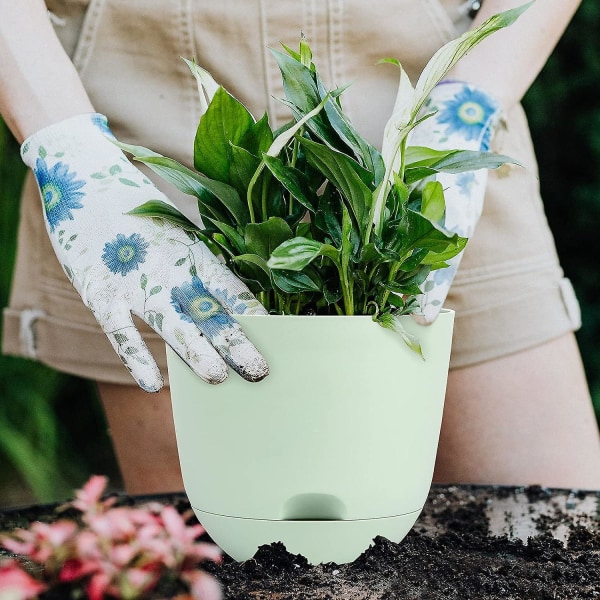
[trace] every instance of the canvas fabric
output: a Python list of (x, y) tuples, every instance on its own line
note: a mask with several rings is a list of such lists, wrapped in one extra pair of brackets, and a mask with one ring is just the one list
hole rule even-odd
[[(295, 48), (301, 31), (308, 37), (321, 75), (330, 86), (353, 83), (343, 97), (343, 107), (366, 138), (378, 147), (396, 96), (398, 71), (392, 64), (374, 65), (382, 57), (397, 57), (413, 80), (436, 50), (470, 26), (461, 0), (383, 0), (367, 5), (361, 0), (219, 0), (46, 0), (58, 35), (74, 62), (97, 111), (107, 115), (114, 135), (124, 142), (144, 145), (189, 165), (200, 109), (195, 81), (180, 57), (193, 57), (259, 118), (267, 109), (274, 127), (289, 120), (289, 112), (276, 99), (284, 96), (278, 69), (268, 50), (282, 42)], [(506, 166), (489, 175), (484, 209), (474, 237), (470, 241), (445, 305), (457, 311), (451, 367), (467, 366), (525, 349), (560, 336), (579, 327), (578, 305), (571, 286), (560, 268), (539, 193), (536, 162), (523, 109), (517, 105), (503, 118), (491, 149), (517, 158), (526, 168)], [(102, 381), (128, 384), (133, 382), (98, 325), (65, 276), (47, 237), (36, 183), (30, 176), (24, 186), (16, 268), (9, 307), (4, 311), (4, 353), (32, 357), (60, 370)], [(142, 327), (149, 348), (166, 375), (164, 343), (156, 334)], [(188, 215), (194, 214), (194, 201), (148, 175)]]

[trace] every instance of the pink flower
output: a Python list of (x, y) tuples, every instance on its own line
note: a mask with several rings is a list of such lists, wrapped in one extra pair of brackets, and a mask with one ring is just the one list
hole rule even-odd
[[(83, 525), (64, 519), (52, 524), (37, 522), (32, 524), (29, 529), (18, 529), (10, 535), (0, 537), (0, 542), (9, 550), (38, 562), (46, 582), (68, 584), (80, 594), (84, 589), (91, 600), (101, 600), (106, 597), (133, 599), (140, 598), (155, 587), (164, 575), (187, 583), (190, 588), (189, 599), (217, 600), (221, 597), (218, 582), (198, 569), (198, 565), (205, 560), (220, 561), (221, 551), (214, 545), (195, 541), (205, 531), (201, 525), (186, 525), (187, 515), (180, 515), (174, 507), (153, 503), (138, 508), (112, 507), (116, 499), (100, 500), (106, 486), (106, 478), (94, 475), (77, 494), (71, 505), (82, 512)], [(11, 592), (10, 600), (28, 600), (47, 588), (33, 579), (15, 561), (2, 568), (13, 577), (30, 584)], [(0, 587), (0, 600), (8, 600), (1, 595), (4, 588)]]
[(193, 600), (220, 600), (222, 596), (221, 592), (221, 588), (217, 580), (209, 574), (199, 570), (195, 570), (184, 574), (182, 574), (182, 578), (187, 582), (190, 587), (190, 595)]
[(31, 577), (16, 560), (8, 560), (0, 564), (0, 600), (6, 599), (15, 600), (28, 600), (36, 597), (47, 589), (47, 586)]
[(77, 524), (67, 520), (60, 520), (52, 524), (34, 522), (28, 530), (18, 529), (10, 535), (0, 536), (0, 542), (4, 547), (12, 552), (28, 557), (37, 562), (45, 563), (51, 560), (56, 563), (65, 553), (67, 544), (73, 539), (77, 531)]
[(71, 506), (80, 510), (86, 516), (92, 515), (103, 511), (114, 504), (116, 498), (110, 498), (101, 502), (101, 497), (106, 488), (108, 480), (105, 476), (93, 475), (81, 489), (76, 491), (76, 498), (72, 501)]

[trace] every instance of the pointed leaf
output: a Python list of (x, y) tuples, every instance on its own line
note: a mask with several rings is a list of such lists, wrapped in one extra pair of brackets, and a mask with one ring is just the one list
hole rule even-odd
[(305, 173), (293, 167), (286, 165), (279, 157), (272, 157), (265, 154), (263, 158), (267, 167), (295, 199), (312, 212), (316, 212), (313, 203), (313, 196), (308, 179)]
[(238, 253), (246, 253), (246, 248), (243, 236), (233, 227), (225, 223), (210, 219), (210, 220), (226, 237), (229, 241), (232, 246), (236, 249)]
[(332, 246), (310, 239), (297, 237), (284, 242), (272, 252), (271, 256), (267, 264), (272, 269), (281, 269), (295, 271), (301, 271), (316, 258), (320, 256), (327, 256), (337, 263), (339, 260), (339, 251)]
[(273, 283), (282, 291), (289, 294), (296, 294), (304, 292), (321, 292), (321, 286), (307, 274), (303, 272), (299, 272), (282, 270), (274, 270), (270, 273), (272, 274)]
[(151, 200), (125, 213), (132, 215), (148, 217), (162, 218), (186, 230), (195, 232), (199, 230), (198, 226), (191, 221), (177, 209), (175, 207), (160, 200)]
[(245, 224), (249, 219), (248, 209), (246, 204), (242, 202), (236, 190), (228, 185), (201, 175), (172, 159), (168, 158), (141, 146), (125, 144), (115, 141), (116, 145), (126, 152), (131, 153), (135, 159), (145, 164), (156, 173), (174, 185), (182, 192), (197, 197), (201, 206), (204, 210), (203, 216), (208, 215), (221, 220), (228, 220), (223, 207), (229, 211), (238, 224)]
[(262, 257), (265, 261), (269, 259), (275, 249), (287, 240), (293, 237), (293, 232), (285, 220), (277, 217), (270, 217), (267, 222), (257, 223), (250, 223), (246, 226), (244, 240), (247, 251)]
[(424, 360), (424, 358), (420, 344), (417, 338), (408, 332), (406, 330), (402, 324), (400, 319), (389, 313), (381, 314), (377, 319), (377, 322), (382, 326), (395, 332), (401, 335), (402, 339), (411, 350), (417, 354)]
[(194, 76), (197, 82), (200, 101), (201, 114), (205, 113), (208, 107), (219, 87), (218, 85), (210, 73), (201, 67), (193, 60), (191, 61), (184, 58), (183, 59)]
[(412, 114), (416, 115), (433, 89), (445, 76), (448, 72), (463, 56), (484, 39), (495, 32), (514, 23), (521, 14), (531, 6), (533, 2), (528, 3), (492, 16), (479, 26), (466, 32), (458, 38), (448, 43), (438, 50), (430, 60), (420, 76), (415, 87), (415, 102)]
[(194, 165), (196, 169), (208, 177), (224, 183), (230, 183), (229, 168), (231, 157), (231, 144), (237, 145), (255, 121), (249, 111), (236, 99), (223, 88), (219, 87), (206, 111), (200, 120), (194, 142)]
[(361, 232), (365, 231), (368, 225), (365, 218), (368, 214), (372, 199), (372, 192), (363, 180), (371, 176), (350, 157), (323, 145), (303, 138), (300, 141), (309, 163), (323, 174), (342, 194), (349, 204), (353, 212)]

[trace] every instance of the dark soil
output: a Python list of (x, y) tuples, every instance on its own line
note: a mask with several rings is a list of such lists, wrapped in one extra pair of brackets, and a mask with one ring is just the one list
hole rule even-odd
[[(600, 598), (600, 493), (545, 489), (538, 487), (523, 488), (454, 486), (450, 487), (434, 486), (421, 516), (410, 534), (399, 545), (380, 538), (354, 562), (346, 565), (327, 564), (311, 567), (303, 557), (289, 554), (280, 543), (262, 547), (254, 558), (243, 563), (237, 563), (226, 557), (222, 564), (205, 566), (223, 583), (224, 598), (239, 600), (379, 599), (383, 600), (492, 599), (538, 600)], [(32, 507), (0, 514), (0, 531), (26, 525), (32, 520), (53, 520), (52, 507)], [(189, 508), (184, 496), (165, 496), (152, 498), (172, 503), (182, 510)], [(148, 498), (123, 498), (124, 502), (139, 503)]]

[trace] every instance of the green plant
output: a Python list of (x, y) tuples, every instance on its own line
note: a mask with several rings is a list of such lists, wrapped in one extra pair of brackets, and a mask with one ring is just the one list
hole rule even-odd
[(286, 100), (295, 120), (273, 133), (265, 116), (256, 121), (246, 108), (194, 63), (188, 63), (199, 83), (200, 92), (210, 99), (198, 126), (194, 147), (194, 171), (143, 147), (119, 145), (183, 191), (196, 196), (204, 226), (200, 230), (172, 206), (153, 200), (134, 210), (133, 214), (169, 219), (186, 229), (192, 241), (201, 239), (223, 255), (228, 265), (269, 310), (282, 314), (321, 314), (370, 315), (383, 326), (399, 331), (408, 345), (420, 353), (419, 343), (405, 331), (397, 317), (415, 311), (421, 285), (431, 270), (447, 267), (446, 261), (461, 252), (467, 240), (444, 228), (445, 192), (434, 176), (440, 172), (458, 173), (483, 168), (495, 168), (512, 159), (492, 153), (456, 150), (442, 151), (406, 145), (409, 132), (430, 114), (421, 114), (430, 92), (460, 58), (477, 43), (495, 31), (512, 23), (528, 6), (523, 6), (490, 18), (478, 28), (447, 44), (432, 58), (414, 88), (398, 62), (392, 60), (400, 69), (400, 94), (388, 126), (381, 153), (362, 138), (342, 111), (340, 99), (343, 89), (327, 90), (313, 62), (309, 46), (303, 38), (298, 53), (284, 46), (286, 52), (273, 51), (283, 77)]

